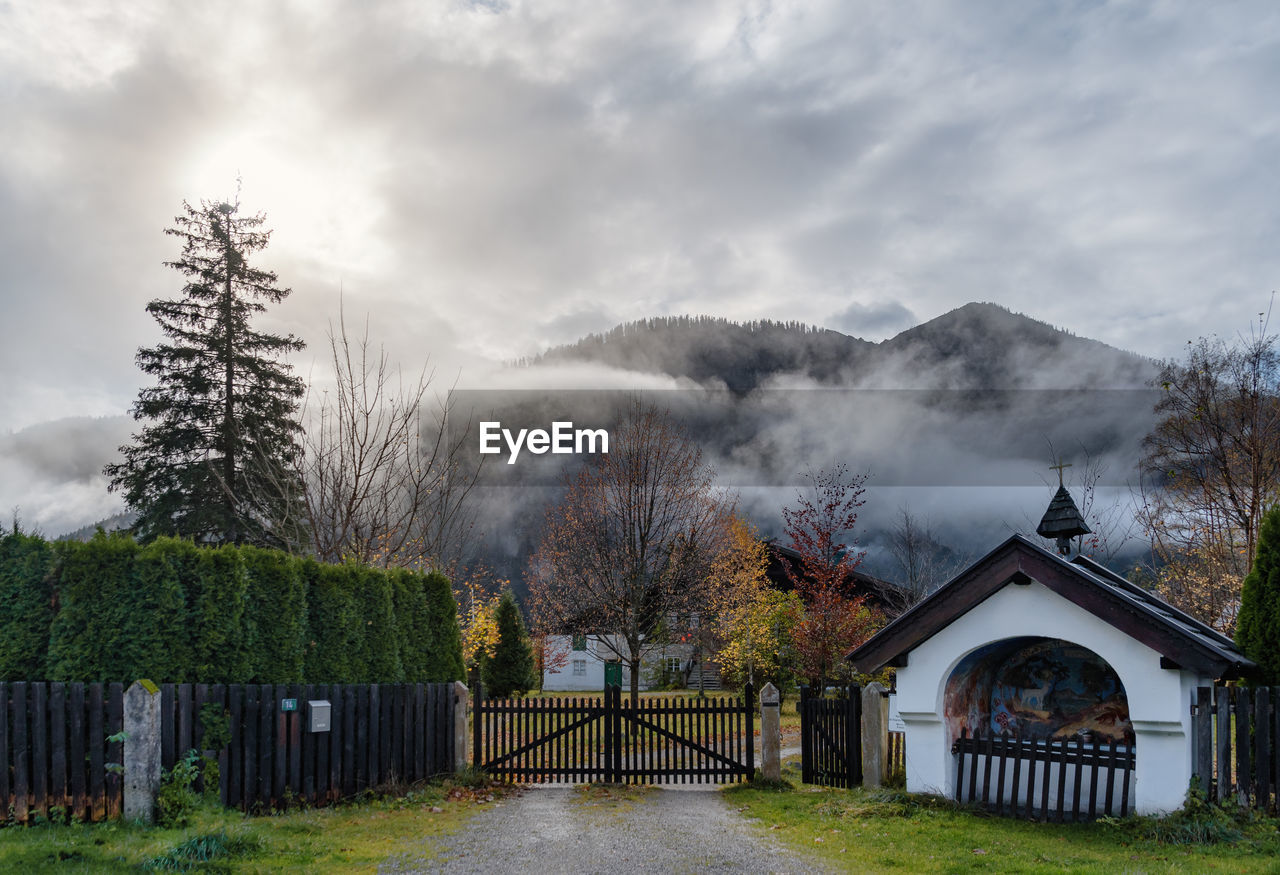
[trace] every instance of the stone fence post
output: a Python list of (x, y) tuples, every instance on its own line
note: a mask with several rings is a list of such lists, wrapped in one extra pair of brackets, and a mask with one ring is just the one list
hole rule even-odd
[(453, 686), (454, 692), (453, 732), (454, 752), (453, 772), (457, 773), (465, 769), (469, 763), (467, 722), (469, 699), (469, 689), (460, 681), (455, 681)]
[(781, 781), (780, 753), (781, 749), (780, 718), (780, 697), (778, 689), (770, 682), (760, 692), (762, 777), (770, 781)]
[(150, 681), (145, 679), (134, 682), (125, 692), (123, 702), (124, 753), (123, 758), (123, 814), (125, 819), (150, 824), (154, 821), (155, 798), (161, 782), (161, 694), (159, 688)]
[(887, 744), (888, 703), (884, 688), (879, 682), (872, 682), (863, 689), (862, 696), (861, 754), (862, 760), (863, 787), (881, 787), (885, 778), (888, 755)]

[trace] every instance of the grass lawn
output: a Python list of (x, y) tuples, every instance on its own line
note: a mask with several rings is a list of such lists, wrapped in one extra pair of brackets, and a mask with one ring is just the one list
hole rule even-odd
[(325, 809), (298, 811), (273, 816), (247, 817), (232, 811), (202, 809), (196, 812), (189, 826), (181, 829), (145, 828), (119, 822), (89, 825), (46, 825), (0, 829), (0, 872), (115, 872), (154, 868), (182, 868), (163, 864), (191, 864), (214, 853), (202, 870), (248, 872), (372, 872), (391, 855), (411, 849), (422, 855), (421, 840), (457, 829), (473, 812), (493, 803), (501, 788), (474, 790), (442, 784), (424, 786), (396, 799), (377, 799)]
[(1280, 872), (1280, 834), (1275, 820), (1262, 820), (1240, 826), (1240, 837), (1234, 841), (1210, 845), (1165, 844), (1152, 838), (1152, 822), (1143, 819), (1083, 825), (1053, 825), (993, 817), (928, 797), (914, 797), (899, 791), (837, 790), (800, 785), (793, 777), (792, 790), (770, 790), (741, 785), (724, 790), (728, 803), (780, 841), (849, 871), (1074, 873), (1201, 872)]

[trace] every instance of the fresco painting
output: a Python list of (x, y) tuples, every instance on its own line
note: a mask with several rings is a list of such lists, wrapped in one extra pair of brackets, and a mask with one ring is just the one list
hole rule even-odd
[(1056, 639), (1018, 637), (991, 644), (968, 655), (953, 671), (945, 690), (945, 714), (951, 738), (958, 737), (962, 728), (985, 733), (1005, 731), (1027, 739), (1061, 738), (1083, 734), (1103, 741), (1133, 738), (1125, 690), (1117, 674), (1101, 657), (1084, 647)]

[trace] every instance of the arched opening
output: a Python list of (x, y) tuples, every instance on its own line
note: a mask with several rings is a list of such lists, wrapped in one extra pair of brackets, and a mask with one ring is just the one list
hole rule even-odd
[(1119, 675), (1101, 656), (1082, 646), (1061, 639), (1021, 636), (990, 643), (967, 654), (949, 675), (944, 692), (944, 714), (950, 742), (960, 737), (962, 728), (968, 735), (995, 736), (1005, 731), (1018, 738), (1037, 741), (1066, 738), (1132, 743), (1133, 735), (1127, 696)]

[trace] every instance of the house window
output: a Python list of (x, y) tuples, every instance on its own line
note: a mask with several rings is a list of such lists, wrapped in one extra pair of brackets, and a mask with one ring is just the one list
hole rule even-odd
[(585, 676), (586, 672), (586, 660), (573, 660), (573, 675), (578, 676)]
[(587, 647), (586, 636), (585, 634), (574, 634), (572, 637), (572, 651), (586, 651)]
[(681, 672), (681, 661), (679, 657), (666, 657), (666, 671), (670, 674), (675, 674)]

